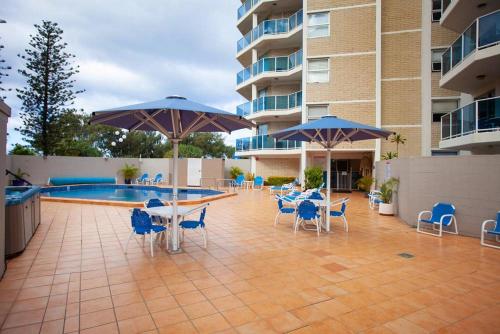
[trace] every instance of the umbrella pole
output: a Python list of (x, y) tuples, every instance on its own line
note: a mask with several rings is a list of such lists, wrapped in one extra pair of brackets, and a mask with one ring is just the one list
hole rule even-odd
[(327, 194), (326, 221), (326, 228), (327, 232), (330, 232), (330, 214), (331, 196), (330, 198), (331, 190), (331, 149), (329, 146), (327, 149)]
[(178, 210), (177, 206), (178, 192), (178, 151), (179, 139), (173, 139), (173, 187), (172, 194), (173, 192), (172, 200), (173, 204), (172, 225), (172, 239), (170, 253), (176, 253), (180, 252), (179, 241), (179, 233), (178, 216), (177, 214)]

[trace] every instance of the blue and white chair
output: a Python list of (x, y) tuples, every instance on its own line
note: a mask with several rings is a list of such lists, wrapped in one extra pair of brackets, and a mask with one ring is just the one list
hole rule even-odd
[(330, 213), (330, 217), (338, 217), (342, 219), (344, 224), (344, 228), (347, 233), (348, 231), (348, 222), (345, 213), (347, 207), (347, 203), (349, 200), (349, 198), (343, 198), (333, 203), (334, 206), (339, 205), (341, 206), (339, 210), (331, 210)]
[[(496, 220), (487, 220), (482, 223), (481, 232), (481, 245), (494, 248), (500, 249), (500, 211), (498, 212), (497, 213)], [(486, 242), (485, 237), (489, 235), (490, 236), (494, 236), (497, 243), (497, 245), (494, 245)], [(492, 228), (488, 229), (487, 226), (493, 224)]]
[(370, 209), (374, 209), (378, 207), (380, 203), (382, 203), (381, 195), (380, 191), (374, 190), (372, 190), (368, 195), (369, 202), (368, 200), (369, 207)]
[[(423, 211), (419, 213), (417, 220), (417, 232), (431, 235), (441, 237), (443, 233), (458, 234), (458, 230), (457, 221), (455, 215), (456, 208), (452, 204), (446, 203), (436, 203), (433, 207), (432, 211)], [(428, 224), (432, 225), (432, 232), (421, 229), (421, 223)], [(455, 225), (453, 230), (448, 229)]]
[(241, 174), (237, 176), (235, 180), (233, 180), (233, 186), (236, 187), (243, 187), (243, 186), (245, 179), (244, 175), (242, 174)]
[(269, 190), (271, 195), (275, 192), (279, 192), (281, 196), (283, 193), (288, 191), (292, 191), (296, 188), (295, 187), (294, 183), (287, 183), (289, 184), (284, 184), (280, 186), (273, 186), (269, 187)]
[(200, 216), (199, 220), (184, 220), (178, 225), (181, 227), (182, 233), (182, 241), (184, 238), (184, 232), (186, 229), (191, 230), (196, 230), (200, 231), (203, 241), (204, 247), (206, 250), (207, 246), (207, 233), (205, 228), (205, 224), (204, 220), (206, 215), (206, 207), (209, 205), (206, 205), (202, 207)]
[(281, 215), (288, 215), (286, 214), (294, 215), (295, 213), (295, 208), (293, 207), (287, 207), (283, 205), (283, 198), (277, 195), (276, 194), (276, 199), (278, 203), (278, 210), (277, 214), (275, 218), (274, 226), (275, 226), (279, 223), (279, 219)]
[(149, 175), (148, 173), (144, 173), (143, 175), (136, 179), (136, 183), (139, 184), (144, 184), (148, 182), (149, 180)]
[[(144, 207), (149, 208), (158, 207), (167, 206), (170, 204), (167, 202), (163, 203), (160, 199), (156, 198), (152, 198), (144, 202)], [(162, 224), (161, 218), (159, 217), (154, 217), (156, 216), (152, 217), (153, 222), (158, 224)]]
[[(321, 226), (319, 210), (317, 206), (312, 202), (308, 200), (304, 200), (298, 205), (297, 210), (297, 215), (296, 220), (294, 226), (294, 232), (296, 233), (300, 225), (306, 230), (316, 230), (319, 237), (321, 230)], [(306, 221), (310, 222), (316, 227), (313, 229), (306, 227)]]
[[(125, 248), (125, 254), (127, 253), (128, 245), (130, 240), (134, 234), (142, 235), (144, 244), (145, 235), (148, 234), (150, 235), (150, 248), (151, 256), (154, 257), (153, 244), (153, 234), (161, 233), (165, 234), (167, 230), (166, 226), (157, 225), (153, 224), (151, 217), (145, 212), (139, 209), (135, 208), (132, 212), (131, 218), (132, 230), (127, 241)], [(167, 249), (168, 247), (168, 238), (166, 238), (167, 242)]]
[(254, 189), (257, 189), (262, 190), (264, 185), (264, 181), (263, 177), (259, 176), (256, 176), (254, 179)]
[(149, 179), (150, 184), (155, 185), (157, 185), (163, 182), (163, 175), (161, 173), (157, 173), (159, 174), (156, 174), (154, 178), (150, 180)]

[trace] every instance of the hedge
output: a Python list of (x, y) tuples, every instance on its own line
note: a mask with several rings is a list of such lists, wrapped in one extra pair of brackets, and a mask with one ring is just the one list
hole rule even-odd
[(266, 187), (267, 186), (278, 186), (289, 183), (293, 182), (295, 179), (295, 177), (274, 176), (273, 176), (269, 176), (265, 182)]

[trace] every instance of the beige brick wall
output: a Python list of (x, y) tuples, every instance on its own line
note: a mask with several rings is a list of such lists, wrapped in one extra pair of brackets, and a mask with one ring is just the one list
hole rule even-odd
[(382, 32), (421, 29), (421, 1), (417, 0), (382, 0)]
[(367, 4), (373, 4), (376, 2), (373, 0), (307, 0), (307, 6), (310, 11), (314, 10), (318, 10), (350, 6), (354, 5)]
[(329, 113), (340, 118), (347, 119), (353, 121), (358, 122), (369, 125), (375, 125), (375, 102), (371, 103), (360, 103), (338, 104), (331, 104), (329, 107)]
[(421, 32), (413, 32), (411, 33), (404, 33), (385, 35), (382, 36), (382, 78), (419, 77), (421, 72), (421, 63), (420, 59), (421, 49)]
[[(420, 156), (421, 154), (421, 127), (416, 127), (414, 128), (384, 128), (384, 129), (398, 133), (408, 140), (404, 145), (399, 145), (399, 157)], [(389, 151), (396, 152), (396, 144), (389, 141), (391, 140), (382, 140), (381, 150), (382, 154), (383, 154)]]
[[(373, 140), (368, 140), (366, 141), (361, 141), (350, 143), (342, 143), (335, 146), (335, 149), (344, 150), (361, 150), (361, 149), (369, 151), (370, 150), (374, 150), (375, 148), (375, 141)], [(324, 149), (322, 146), (316, 143), (307, 143), (305, 148), (309, 150), (314, 149)]]
[(382, 125), (415, 125), (420, 124), (421, 120), (421, 80), (399, 80), (397, 81), (382, 81)]
[(365, 7), (334, 11), (330, 12), (330, 37), (312, 38), (307, 40), (308, 56), (329, 55), (339, 53), (346, 53), (375, 51), (375, 6)]
[(460, 93), (456, 91), (449, 90), (442, 88), (439, 86), (439, 82), (441, 77), (441, 72), (432, 72), (431, 77), (432, 93), (432, 97), (437, 97), (460, 96)]
[(439, 144), (441, 133), (440, 126), (440, 122), (434, 122), (432, 123), (431, 132), (432, 137), (431, 142), (431, 148), (439, 148)]
[(459, 34), (453, 31), (444, 28), (439, 25), (439, 23), (432, 23), (431, 34), (431, 45), (434, 47), (447, 47), (451, 45), (459, 35)]
[(360, 100), (370, 100), (375, 99), (375, 55), (361, 55), (359, 56), (337, 57), (330, 58), (330, 79), (328, 83), (313, 83), (307, 84), (307, 102), (341, 101)]
[(300, 159), (297, 155), (297, 157), (288, 158), (270, 157), (258, 157), (256, 163), (256, 175), (260, 175), (266, 179), (271, 176), (282, 176), (295, 177), (299, 176), (300, 168)]

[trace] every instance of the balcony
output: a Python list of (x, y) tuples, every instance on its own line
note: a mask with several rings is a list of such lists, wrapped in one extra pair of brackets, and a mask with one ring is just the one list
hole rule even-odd
[(253, 152), (258, 151), (259, 154), (266, 153), (265, 151), (272, 151), (268, 153), (276, 154), (281, 152), (285, 154), (289, 154), (291, 150), (299, 150), (301, 147), (301, 141), (286, 140), (278, 141), (273, 137), (269, 135), (260, 135), (256, 136), (237, 139), (236, 142), (236, 153)]
[(300, 32), (303, 21), (303, 11), (300, 10), (288, 18), (268, 20), (262, 22), (256, 27), (250, 31), (242, 38), (237, 43), (237, 59), (243, 64), (248, 64), (251, 60), (251, 46), (260, 50), (259, 54), (263, 54), (270, 49), (281, 49), (299, 46), (302, 44), (302, 35)]
[(461, 32), (474, 20), (479, 17), (483, 16), (496, 10), (500, 9), (500, 1), (496, 0), (482, 0), (478, 2), (469, 0), (442, 0), (442, 15), (440, 21), (441, 26), (457, 32)]
[(500, 11), (496, 11), (475, 20), (442, 55), (442, 77), (440, 81), (440, 87), (448, 89), (473, 94), (477, 89), (495, 81), (500, 74)]
[(475, 101), (472, 103), (451, 112), (441, 117), (441, 139), (439, 147), (443, 149), (454, 149), (473, 150), (479, 146), (500, 144), (500, 97), (494, 97)]
[(272, 13), (293, 12), (294, 9), (297, 10), (302, 7), (302, 0), (247, 0), (237, 9), (237, 27), (241, 33), (248, 31), (252, 28), (252, 14), (258, 14), (259, 17), (268, 17)]
[(261, 97), (250, 102), (242, 104), (237, 107), (237, 114), (252, 120), (258, 119), (261, 121), (265, 121), (268, 119), (273, 119), (278, 116), (279, 116), (281, 120), (299, 118), (302, 104), (302, 90), (289, 95), (269, 96)]
[(302, 49), (288, 56), (262, 58), (255, 63), (241, 71), (237, 75), (237, 86), (236, 90), (241, 94), (248, 99), (251, 99), (251, 89), (250, 84), (270, 84), (271, 80), (292, 81), (300, 82), (303, 57)]

